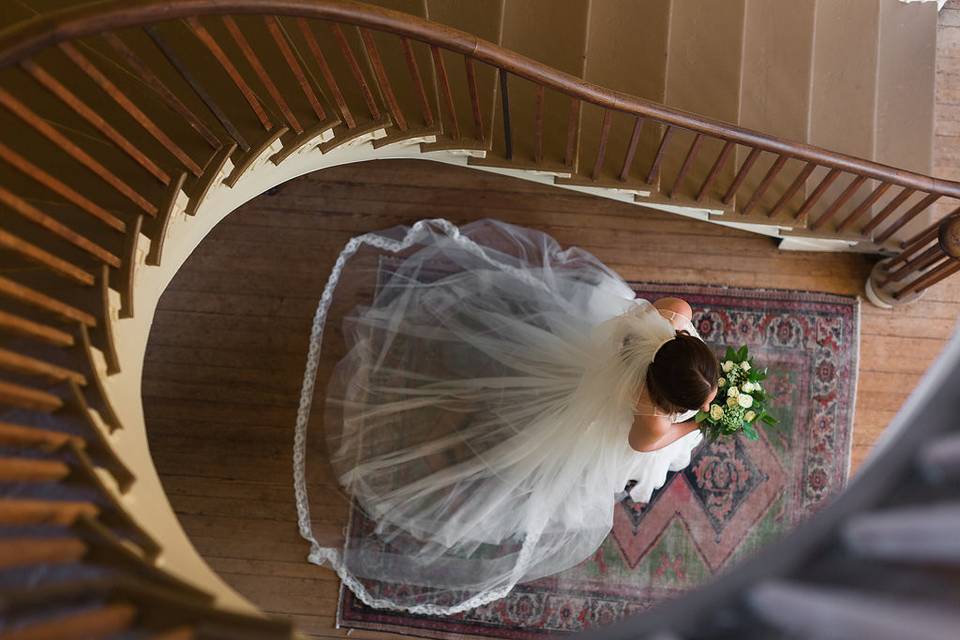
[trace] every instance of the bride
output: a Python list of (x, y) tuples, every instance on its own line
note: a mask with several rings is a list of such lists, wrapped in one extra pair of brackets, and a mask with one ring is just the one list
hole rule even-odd
[[(540, 232), (486, 219), (459, 228), (445, 220), (426, 221), (353, 238), (341, 253), (316, 311), (296, 430), (294, 470), (300, 532), (311, 543), (310, 562), (332, 566), (350, 589), (368, 606), (429, 614), (453, 614), (505, 597), (515, 585), (560, 572), (591, 556), (611, 530), (615, 503), (632, 480), (631, 498), (645, 503), (670, 472), (684, 468), (702, 437), (691, 417), (698, 408), (707, 409), (717, 392), (718, 362), (691, 325), (691, 306), (678, 298), (638, 299), (625, 281), (590, 254), (578, 248), (562, 249), (555, 240)], [(345, 316), (343, 333), (349, 352), (337, 365), (327, 389), (324, 426), (330, 464), (364, 518), (353, 518), (343, 549), (320, 545), (311, 528), (305, 475), (307, 427), (326, 316), (340, 279), (372, 288), (366, 303)]]

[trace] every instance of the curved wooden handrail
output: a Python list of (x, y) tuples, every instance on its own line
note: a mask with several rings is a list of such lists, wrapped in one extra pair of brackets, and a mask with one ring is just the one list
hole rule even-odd
[(193, 16), (236, 14), (281, 15), (347, 23), (392, 33), (463, 54), (572, 97), (603, 107), (641, 116), (731, 142), (928, 193), (960, 198), (960, 183), (931, 177), (802, 143), (794, 142), (659, 104), (593, 84), (460, 30), (396, 11), (345, 0), (150, 0), (130, 6), (126, 0), (107, 0), (99, 3), (64, 10), (40, 16), (0, 32), (0, 69), (15, 64), (40, 50), (58, 43), (115, 29), (134, 27)]

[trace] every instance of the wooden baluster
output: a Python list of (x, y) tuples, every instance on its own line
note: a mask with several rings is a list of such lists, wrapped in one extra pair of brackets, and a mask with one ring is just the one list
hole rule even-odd
[(441, 50), (435, 46), (431, 46), (431, 52), (434, 62), (447, 113), (450, 120), (452, 137), (455, 141), (462, 139), (461, 131), (457, 116), (452, 92), (447, 72)]
[(19, 66), (40, 85), (92, 126), (111, 142), (162, 183), (166, 185), (170, 183), (170, 175), (105, 120), (97, 112), (38, 64), (30, 60), (23, 60)]
[(938, 283), (948, 277), (960, 271), (960, 260), (946, 260), (929, 271), (915, 281), (905, 286), (900, 290), (892, 294), (896, 298), (903, 298), (922, 291)]
[(958, 207), (948, 214), (908, 240), (905, 240), (902, 245), (905, 247), (919, 241), (923, 237), (928, 238), (922, 243), (925, 244), (937, 236), (939, 232), (940, 226), (948, 220), (952, 220), (960, 217), (960, 207)]
[(155, 27), (147, 26), (144, 31), (173, 68), (191, 88), (221, 125), (234, 140), (243, 152), (249, 152), (251, 147), (236, 127), (206, 90), (187, 68), (173, 49), (160, 35)]
[(69, 442), (73, 442), (82, 447), (84, 446), (84, 440), (78, 436), (63, 432), (19, 425), (0, 421), (0, 445), (12, 447), (27, 447), (41, 450), (47, 452), (53, 452), (59, 450)]
[(199, 165), (150, 118), (138, 107), (84, 55), (72, 43), (64, 42), (58, 45), (60, 49), (78, 68), (119, 106), (136, 121), (156, 140), (160, 143), (195, 176), (201, 175), (202, 171)]
[(0, 310), (0, 330), (24, 336), (58, 346), (69, 347), (75, 344), (75, 338), (68, 333), (47, 325)]
[(356, 128), (356, 122), (348, 106), (341, 90), (325, 57), (307, 20), (299, 17), (295, 20), (304, 37), (314, 59), (317, 64), (331, 94), (339, 112), (348, 129)]
[(126, 226), (123, 221), (68, 186), (5, 145), (0, 142), (0, 158), (40, 184), (58, 194), (81, 210), (100, 220), (112, 228), (121, 232), (125, 231)]
[(221, 141), (162, 81), (115, 33), (106, 33), (101, 36), (120, 58), (132, 68), (136, 76), (143, 81), (162, 98), (167, 107), (182, 117), (214, 150), (221, 146)]
[(591, 174), (592, 180), (598, 180), (603, 163), (611, 125), (612, 113), (610, 109), (604, 109), (602, 117), (600, 137), (598, 149), (597, 153)]
[(678, 191), (681, 186), (684, 179), (692, 166), (693, 162), (699, 151), (703, 138), (702, 134), (698, 132), (693, 139), (686, 155), (669, 193), (669, 197), (673, 197)]
[(811, 194), (796, 213), (793, 218), (798, 220), (816, 204), (826, 191), (839, 176), (841, 171), (835, 168), (830, 170), (817, 186)]
[(726, 205), (731, 203), (737, 191), (758, 158), (761, 152), (760, 148), (752, 148), (721, 200)]
[(359, 64), (339, 24), (333, 23), (330, 27), (341, 53), (348, 65), (356, 83), (362, 94), (371, 117), (375, 120), (381, 119), (381, 113), (371, 90), (361, 71)]
[(506, 160), (511, 160), (513, 156), (509, 101), (508, 86), (508, 72), (504, 69), (498, 69), (501, 96), (504, 130), (505, 152)]
[[(431, 128), (434, 124), (434, 118), (421, 73), (414, 52), (411, 41), (404, 37), (401, 41), (407, 67), (418, 93), (425, 126)], [(468, 77), (472, 71), (472, 65), (468, 65)], [(465, 60), (471, 60), (465, 57)]]
[(911, 241), (904, 244), (903, 251), (899, 254), (891, 259), (887, 266), (888, 271), (901, 263), (905, 262), (909, 259), (922, 248), (937, 237), (939, 227), (935, 225), (914, 237)]
[(93, 286), (95, 277), (80, 267), (60, 258), (29, 242), (15, 236), (0, 228), (0, 247), (19, 254), (28, 260), (42, 265), (57, 275), (62, 276), (84, 286)]
[(651, 165), (645, 178), (645, 183), (652, 185), (654, 180), (658, 178), (660, 167), (668, 144), (674, 129), (673, 125), (667, 125)]
[(698, 203), (704, 198), (708, 190), (719, 174), (720, 171), (729, 158), (734, 146), (733, 141), (725, 141), (723, 146), (708, 174), (697, 193), (696, 200)]
[(868, 235), (885, 220), (916, 191), (912, 188), (904, 187), (898, 195), (892, 200), (888, 204), (879, 214), (872, 219), (863, 227), (861, 231), (864, 235)]
[(10, 637), (22, 640), (62, 638), (105, 638), (130, 629), (139, 613), (132, 605), (119, 603), (100, 606), (96, 608), (70, 612), (50, 618), (35, 620), (11, 633)]
[(894, 261), (906, 255), (907, 256), (913, 251), (915, 251), (937, 237), (941, 225), (947, 220), (954, 219), (960, 217), (960, 206), (948, 214), (911, 238), (901, 243), (904, 249), (902, 253), (894, 259)]
[(625, 153), (621, 168), (618, 177), (620, 181), (624, 182), (628, 179), (639, 144), (642, 129), (645, 119), (641, 116), (636, 116), (628, 147)]
[(0, 381), (0, 406), (5, 405), (22, 409), (39, 411), (49, 413), (56, 411), (63, 406), (63, 401), (56, 395), (21, 385)]
[(150, 215), (156, 215), (158, 209), (148, 201), (129, 185), (78, 146), (68, 139), (51, 125), (4, 89), (0, 88), (0, 104), (63, 151)]
[(215, 58), (239, 90), (253, 111), (265, 130), (269, 131), (273, 129), (273, 124), (253, 90), (233, 63), (229, 55), (224, 51), (216, 40), (196, 17), (188, 17), (186, 22), (190, 30)]
[(62, 318), (79, 322), (90, 327), (96, 326), (97, 322), (95, 316), (20, 284), (0, 275), (0, 295), (54, 314)]
[(487, 139), (482, 114), (478, 85), (476, 74), (474, 61), (470, 56), (464, 55), (465, 70), (466, 74), (471, 103), (472, 113), (474, 121), (474, 131), (475, 137), (485, 148), (487, 144)]
[(534, 129), (534, 160), (537, 165), (541, 164), (543, 160), (543, 140), (544, 118), (544, 85), (537, 84), (535, 90)]
[(304, 129), (279, 90), (270, 75), (266, 70), (244, 34), (232, 16), (222, 16), (221, 19), (236, 44), (280, 110), (291, 129), (298, 134), (302, 133)]
[(56, 500), (0, 498), (0, 525), (29, 525), (36, 524), (70, 526), (83, 516), (96, 517), (100, 512), (99, 508), (91, 502)]
[(79, 415), (86, 417), (92, 440), (88, 442), (82, 438), (73, 434), (10, 423), (0, 421), (0, 444), (10, 449), (24, 449), (37, 450), (49, 453), (67, 451), (74, 456), (80, 466), (87, 464), (93, 465), (92, 458), (86, 452), (97, 458), (96, 466), (105, 469), (113, 476), (122, 492), (129, 488), (135, 480), (135, 476), (117, 456), (113, 450), (109, 440), (105, 437), (97, 423), (90, 418), (89, 408), (85, 404), (81, 407), (73, 407)]
[[(66, 400), (73, 412), (83, 420), (90, 434), (90, 439), (85, 441), (83, 449), (88, 451), (98, 459), (98, 464), (108, 471), (116, 480), (121, 492), (125, 492), (135, 480), (135, 476), (119, 457), (110, 440), (104, 433), (97, 420), (93, 418), (93, 411), (99, 414), (109, 433), (114, 433), (123, 427), (106, 393), (101, 376), (95, 374), (91, 376), (93, 384), (93, 394), (98, 400), (97, 407), (92, 407), (88, 404), (83, 390), (73, 382), (67, 385), (69, 394)], [(85, 328), (81, 333), (81, 345), (88, 365), (93, 366), (93, 354), (89, 342), (89, 335)]]
[(814, 223), (810, 225), (810, 229), (818, 229), (831, 219), (840, 209), (859, 189), (866, 180), (866, 176), (856, 176), (845, 189)]
[(395, 96), (380, 55), (377, 45), (371, 32), (365, 28), (360, 28), (359, 30), (363, 44), (382, 94), (386, 102), (394, 123), (401, 132), (405, 132), (408, 128), (404, 117)]
[(54, 482), (62, 480), (71, 474), (69, 466), (61, 461), (0, 457), (0, 482)]
[[(938, 226), (937, 242), (935, 246), (945, 258), (943, 262), (932, 267), (924, 274), (892, 295), (896, 298), (904, 298), (921, 292), (925, 289), (960, 271), (960, 217), (947, 217), (940, 222)], [(930, 265), (930, 260), (922, 262), (918, 260), (911, 265), (916, 269), (920, 269)]]
[(774, 206), (768, 213), (768, 218), (772, 218), (780, 209), (786, 205), (795, 194), (799, 190), (816, 167), (815, 163), (808, 162), (794, 180)]
[(298, 57), (295, 53), (285, 29), (276, 16), (265, 16), (264, 20), (272, 38), (280, 51), (286, 63), (295, 77), (314, 113), (321, 122), (327, 120), (327, 115), (313, 87), (308, 80)]
[(934, 244), (927, 249), (913, 260), (904, 264), (897, 269), (891, 271), (892, 262), (886, 266), (887, 276), (880, 281), (880, 286), (884, 286), (891, 282), (900, 280), (910, 273), (915, 271), (919, 272), (929, 267), (944, 256), (940, 245)]
[(876, 236), (875, 242), (879, 243), (883, 243), (915, 217), (930, 206), (940, 198), (940, 194), (929, 194), (918, 203), (911, 208), (903, 215), (883, 232)]
[(571, 98), (570, 106), (568, 116), (567, 138), (566, 142), (564, 158), (565, 167), (572, 168), (576, 165), (578, 152), (580, 125), (580, 116), (582, 107), (582, 103), (579, 99)]
[(844, 231), (849, 227), (866, 212), (870, 209), (873, 205), (893, 184), (884, 182), (880, 184), (852, 211), (850, 215), (837, 226), (837, 231)]
[(79, 538), (64, 536), (54, 537), (9, 537), (4, 539), (3, 544), (0, 548), (0, 569), (4, 570), (35, 565), (60, 565), (78, 562), (87, 554), (88, 546)]
[(761, 182), (741, 211), (741, 215), (747, 215), (760, 200), (781, 170), (789, 158), (784, 155), (778, 155), (775, 161), (768, 170)]
[(1, 368), (28, 376), (37, 376), (58, 382), (72, 380), (83, 387), (87, 384), (86, 377), (77, 371), (49, 363), (45, 361), (5, 349), (0, 348), (0, 368)]
[[(910, 239), (902, 242), (903, 252), (897, 258), (904, 256), (933, 240), (937, 236), (940, 220), (921, 232), (920, 232)], [(960, 209), (957, 209), (946, 218), (953, 217), (960, 213)]]
[(3, 187), (0, 187), (0, 202), (31, 222), (47, 230), (88, 253), (108, 265), (116, 268), (122, 265), (118, 257), (99, 245), (91, 241), (85, 236), (72, 230)]

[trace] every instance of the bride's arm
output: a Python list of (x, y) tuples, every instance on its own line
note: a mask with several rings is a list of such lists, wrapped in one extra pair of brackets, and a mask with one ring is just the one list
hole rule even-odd
[(638, 452), (651, 452), (662, 448), (668, 445), (700, 427), (693, 421), (673, 424), (665, 416), (636, 415), (628, 437), (631, 448)]

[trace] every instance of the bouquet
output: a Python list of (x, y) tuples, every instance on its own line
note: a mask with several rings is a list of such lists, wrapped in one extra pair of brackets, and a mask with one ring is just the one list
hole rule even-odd
[(761, 384), (767, 377), (767, 371), (755, 368), (749, 356), (747, 347), (743, 346), (738, 350), (728, 347), (721, 365), (723, 376), (719, 378), (717, 395), (707, 412), (700, 410), (695, 418), (706, 438), (710, 441), (742, 431), (748, 439), (755, 440), (759, 438), (755, 425), (760, 422), (773, 426), (779, 421), (767, 412), (767, 396)]

